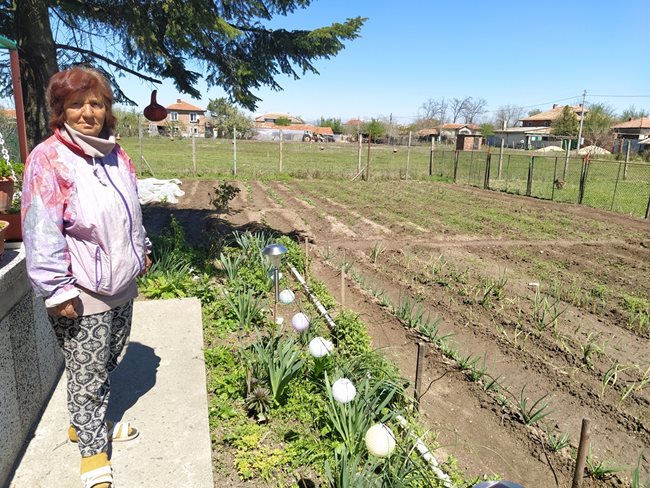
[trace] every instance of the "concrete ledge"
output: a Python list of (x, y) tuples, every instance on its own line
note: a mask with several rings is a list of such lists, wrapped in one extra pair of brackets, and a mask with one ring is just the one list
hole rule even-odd
[(27, 278), (24, 251), (19, 247), (15, 249), (6, 249), (0, 261), (0, 485), (4, 486), (15, 461), (20, 454), (24, 443), (58, 379), (63, 360), (47, 317), (42, 300), (34, 296)]
[[(184, 487), (191, 488), (213, 488), (210, 435), (208, 421), (203, 345), (201, 308), (199, 299), (176, 299), (135, 303), (131, 343), (123, 361), (112, 377), (112, 393), (108, 415), (111, 419), (132, 421), (142, 432), (134, 441), (112, 444), (112, 459), (116, 488)], [(9, 486), (13, 488), (52, 486), (73, 488), (82, 486), (78, 474), (79, 464), (79, 453), (76, 445), (67, 440), (68, 415), (66, 405), (65, 377), (63, 376), (53, 394)]]

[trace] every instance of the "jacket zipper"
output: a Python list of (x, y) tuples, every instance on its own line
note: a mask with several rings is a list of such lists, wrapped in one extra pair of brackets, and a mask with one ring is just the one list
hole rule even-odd
[[(102, 162), (101, 164), (109, 181), (120, 197), (126, 209), (129, 220), (129, 234), (131, 246), (135, 256), (138, 261), (139, 266), (141, 272), (143, 269), (143, 265), (142, 260), (136, 251), (135, 246), (133, 240), (133, 221), (129, 206), (124, 196), (116, 186), (107, 170), (105, 165)], [(118, 164), (119, 166), (119, 159)]]
[(99, 291), (100, 286), (103, 276), (103, 272), (101, 264), (101, 259), (100, 248), (98, 245), (95, 252), (95, 269), (96, 287), (96, 291)]

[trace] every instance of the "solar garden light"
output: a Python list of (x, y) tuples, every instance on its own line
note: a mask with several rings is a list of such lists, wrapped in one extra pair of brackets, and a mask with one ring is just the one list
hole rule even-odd
[(270, 244), (265, 247), (262, 252), (267, 257), (273, 268), (274, 294), (274, 322), (277, 318), (277, 303), (279, 299), (279, 268), (282, 256), (287, 253), (287, 249), (284, 245), (275, 243), (277, 244)]

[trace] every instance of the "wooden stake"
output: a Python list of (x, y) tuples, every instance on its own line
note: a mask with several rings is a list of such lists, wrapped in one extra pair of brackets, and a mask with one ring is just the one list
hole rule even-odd
[(345, 308), (345, 269), (342, 265), (341, 270), (341, 275), (340, 273), (341, 279), (341, 308)]
[(580, 488), (584, 474), (584, 470), (586, 462), (587, 453), (589, 449), (590, 431), (590, 419), (582, 419), (581, 433), (574, 475), (572, 484), (572, 488)]
[(309, 243), (308, 238), (305, 238), (305, 263), (304, 268), (305, 280), (307, 283), (309, 272)]
[(415, 375), (414, 396), (416, 409), (419, 411), (420, 402), (421, 386), (422, 367), (422, 363), (424, 359), (424, 344), (418, 341), (417, 346), (416, 371)]

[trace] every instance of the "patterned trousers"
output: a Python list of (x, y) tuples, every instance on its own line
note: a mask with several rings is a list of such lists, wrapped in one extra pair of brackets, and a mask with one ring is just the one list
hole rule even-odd
[(110, 393), (110, 384), (109, 373), (115, 369), (121, 360), (128, 346), (133, 310), (133, 299), (126, 304), (101, 313), (71, 319), (63, 317), (49, 317), (59, 344), (63, 352), (67, 379), (67, 403), (72, 423), (77, 433), (79, 447), (82, 457), (85, 457), (108, 451), (108, 436), (105, 421), (105, 415)]

